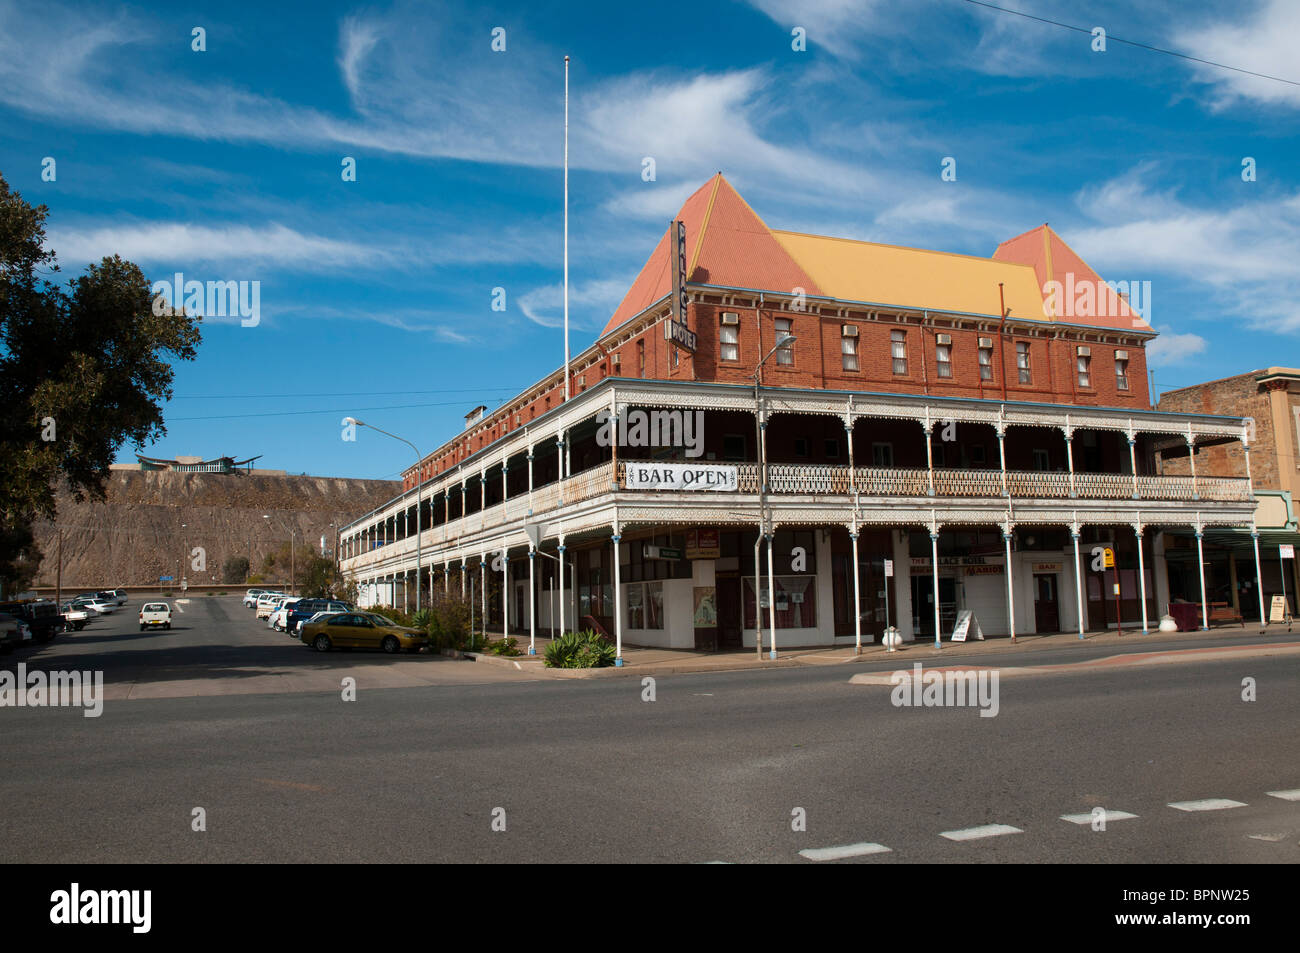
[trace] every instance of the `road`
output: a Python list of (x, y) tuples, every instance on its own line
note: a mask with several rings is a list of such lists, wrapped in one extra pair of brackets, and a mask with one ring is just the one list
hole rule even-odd
[[(6, 861), (94, 862), (317, 861), (799, 862), (824, 849), (872, 843), (888, 850), (849, 858), (849, 862), (1266, 863), (1300, 861), (1300, 803), (1274, 794), (1300, 790), (1300, 654), (1263, 656), (1002, 680), (997, 717), (981, 718), (977, 709), (894, 707), (888, 687), (849, 684), (859, 665), (660, 677), (650, 702), (638, 677), (529, 681), (505, 669), (421, 655), (317, 654), (256, 622), (232, 597), (189, 602), (171, 632), (135, 632), (135, 608), (4, 664), (104, 670), (109, 699), (98, 719), (73, 708), (1, 708), (0, 853)], [(1100, 830), (1060, 819), (1097, 808), (1133, 814)], [(942, 834), (1004, 824), (1016, 832), (963, 841)], [(1189, 812), (1169, 804), (1226, 798), (1242, 806)], [(999, 655), (999, 666), (1061, 661), (1038, 652), (1031, 660)], [(344, 702), (338, 686), (347, 675), (357, 678), (357, 700)], [(1255, 679), (1257, 700), (1242, 701), (1242, 680)], [(191, 829), (196, 807), (204, 810), (206, 831)], [(249, 678), (266, 680), (256, 692), (241, 690)], [(806, 830), (791, 829), (798, 808), (806, 818)]]

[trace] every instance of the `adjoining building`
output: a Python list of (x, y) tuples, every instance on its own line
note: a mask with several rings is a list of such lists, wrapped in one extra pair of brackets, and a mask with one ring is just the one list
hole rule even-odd
[[(1286, 612), (1293, 613), (1300, 584), (1300, 570), (1295, 559), (1282, 560), (1281, 553), (1300, 544), (1294, 502), (1300, 489), (1300, 368), (1269, 367), (1166, 392), (1158, 400), (1161, 411), (1224, 413), (1247, 418), (1250, 440), (1250, 454), (1237, 444), (1198, 448), (1192, 458), (1185, 443), (1176, 443), (1158, 450), (1162, 473), (1181, 476), (1192, 471), (1217, 477), (1252, 477), (1258, 505), (1252, 526), (1216, 527), (1203, 534), (1204, 566), (1209, 597), (1222, 617), (1256, 621), (1269, 615), (1273, 596), (1285, 596)], [(1168, 560), (1172, 595), (1194, 601), (1199, 585), (1194, 535), (1186, 530), (1173, 530), (1169, 536)], [(1253, 569), (1258, 547), (1264, 587), (1258, 587)]]
[(402, 604), (419, 584), (490, 595), (491, 626), (524, 633), (595, 626), (631, 643), (684, 648), (753, 646), (757, 637), (781, 647), (874, 641), (891, 624), (908, 640), (946, 635), (967, 611), (986, 636), (1094, 628), (1151, 626), (1170, 599), (1164, 556), (1167, 532), (1250, 526), (1257, 506), (1249, 476), (1160, 475), (1156, 451), (1174, 439), (1193, 447), (1248, 446), (1242, 417), (1150, 409), (1144, 349), (1155, 333), (1123, 286), (1108, 285), (1046, 224), (1003, 243), (989, 259), (770, 229), (718, 174), (687, 200), (598, 339), (571, 362), (491, 412), (471, 412), (465, 429), (404, 474), (404, 494), (341, 529), (342, 568), (362, 584), (365, 599)]

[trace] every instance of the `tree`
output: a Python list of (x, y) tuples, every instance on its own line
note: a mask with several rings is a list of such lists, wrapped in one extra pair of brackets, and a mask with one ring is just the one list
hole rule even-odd
[(35, 520), (56, 518), (55, 488), (62, 481), (77, 500), (105, 498), (104, 485), (116, 450), (128, 440), (137, 450), (165, 435), (161, 405), (172, 393), (173, 370), (167, 359), (192, 360), (201, 337), (197, 319), (182, 312), (154, 315), (150, 283), (137, 266), (116, 256), (104, 258), (69, 284), (55, 281), (59, 270), (55, 252), (45, 247), (46, 206), (32, 207), (0, 177), (0, 448), (0, 589), (22, 583), (41, 558), (31, 533)]
[(238, 584), (244, 582), (248, 577), (250, 566), (249, 559), (245, 556), (231, 556), (226, 559), (223, 566), (223, 582), (227, 584)]

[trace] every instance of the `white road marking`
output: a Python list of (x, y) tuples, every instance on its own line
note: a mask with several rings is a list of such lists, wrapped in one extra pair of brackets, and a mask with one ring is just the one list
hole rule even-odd
[(1174, 809), (1187, 812), (1195, 812), (1221, 810), (1248, 806), (1243, 802), (1221, 798), (1211, 798), (1199, 800), (1182, 802), (1171, 802), (1167, 806)]
[[(1061, 820), (1080, 825), (1090, 825), (1093, 821), (1093, 815), (1090, 813), (1082, 813), (1080, 814), (1064, 815), (1060, 816)], [(1106, 822), (1137, 818), (1138, 815), (1122, 811), (1113, 811), (1107, 810), (1103, 818)]]
[(864, 842), (855, 844), (837, 846), (825, 848), (805, 849), (799, 851), (800, 856), (812, 861), (826, 861), (881, 853), (892, 852), (892, 849), (877, 843)]
[(952, 841), (964, 841), (1024, 832), (1022, 830), (1005, 824), (989, 824), (971, 828), (943, 832), (939, 835)]
[(1300, 789), (1266, 792), (1268, 796), (1290, 801), (1300, 801)]
[(177, 603), (175, 607), (178, 612), (183, 613), (185, 611), (182, 606), (178, 603)]
[(1248, 835), (1249, 839), (1254, 839), (1269, 842), (1278, 842), (1284, 840), (1288, 836), (1285, 832), (1278, 834), (1262, 834)]

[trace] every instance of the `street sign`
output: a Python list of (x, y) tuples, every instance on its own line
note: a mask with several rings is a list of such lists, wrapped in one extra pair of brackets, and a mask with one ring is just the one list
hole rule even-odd
[(892, 559), (884, 559), (884, 574), (886, 578), (892, 577), (894, 574), (894, 564)]
[(647, 544), (643, 548), (643, 554), (646, 559), (679, 560), (683, 558), (683, 552), (681, 549)]
[(1294, 559), (1294, 544), (1281, 544), (1279, 547), (1280, 558), (1285, 559)]
[(1271, 602), (1269, 620), (1271, 622), (1283, 622), (1286, 610), (1286, 606), (1285, 597), (1281, 595), (1273, 595)]
[(159, 581), (173, 581), (174, 577), (169, 575), (159, 576)]

